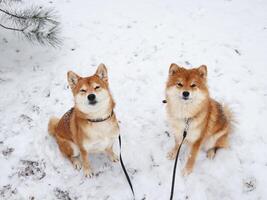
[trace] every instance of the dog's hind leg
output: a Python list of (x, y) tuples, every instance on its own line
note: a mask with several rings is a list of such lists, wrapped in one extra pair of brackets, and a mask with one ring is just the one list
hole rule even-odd
[(81, 162), (79, 158), (79, 150), (77, 145), (76, 145), (72, 142), (60, 137), (56, 137), (57, 142), (60, 150), (63, 155), (70, 160), (70, 161), (73, 165), (75, 169), (80, 170), (81, 168)]
[[(229, 131), (225, 130), (221, 132), (216, 134), (216, 135), (210, 137), (216, 137), (217, 134), (219, 134), (219, 137), (217, 137), (217, 140), (216, 140), (214, 145), (209, 148), (207, 152), (207, 156), (209, 159), (213, 159), (215, 156), (218, 149), (223, 148), (227, 148), (228, 146), (228, 132)], [(223, 133), (225, 134), (222, 134)]]

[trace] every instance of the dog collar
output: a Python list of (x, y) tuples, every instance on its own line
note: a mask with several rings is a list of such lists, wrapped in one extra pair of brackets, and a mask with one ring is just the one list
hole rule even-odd
[(102, 122), (107, 120), (112, 117), (114, 112), (113, 113), (113, 109), (111, 113), (111, 114), (105, 118), (91, 119), (86, 119), (90, 122), (93, 123)]

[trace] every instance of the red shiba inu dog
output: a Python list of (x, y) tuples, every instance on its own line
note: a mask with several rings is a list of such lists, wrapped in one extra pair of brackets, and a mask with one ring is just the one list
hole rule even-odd
[(228, 138), (231, 127), (231, 114), (229, 110), (210, 97), (207, 85), (207, 68), (204, 64), (198, 68), (186, 69), (175, 64), (171, 64), (166, 88), (167, 112), (168, 121), (171, 128), (171, 130), (175, 137), (175, 145), (171, 151), (169, 152), (167, 157), (170, 159), (174, 159), (183, 137), (183, 132), (186, 126), (188, 126), (186, 139), (185, 140), (191, 147), (191, 151), (185, 167), (182, 172), (183, 175), (187, 175), (191, 173), (198, 153), (201, 146), (203, 145), (207, 151), (207, 157), (213, 159), (218, 148), (224, 148), (228, 146)]
[(92, 177), (93, 173), (88, 159), (88, 153), (106, 152), (111, 161), (115, 162), (118, 161), (118, 156), (113, 151), (113, 143), (119, 134), (119, 126), (114, 111), (115, 103), (110, 92), (109, 88), (107, 70), (104, 64), (100, 64), (95, 74), (92, 76), (84, 78), (79, 76), (70, 70), (68, 73), (68, 82), (74, 97), (74, 107), (64, 114), (60, 120), (54, 117), (50, 119), (48, 126), (49, 133), (54, 136), (62, 154), (70, 160), (76, 169), (81, 169), (82, 166), (86, 177)]

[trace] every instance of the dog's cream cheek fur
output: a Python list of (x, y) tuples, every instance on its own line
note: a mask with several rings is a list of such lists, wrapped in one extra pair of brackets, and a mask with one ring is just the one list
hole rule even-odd
[(195, 115), (195, 111), (199, 108), (199, 106), (204, 99), (205, 101), (205, 94), (198, 90), (191, 92), (190, 93), (190, 98), (191, 99), (187, 100), (182, 99), (181, 95), (182, 91), (180, 91), (175, 87), (177, 86), (171, 86), (173, 87), (169, 87), (166, 91), (166, 97), (168, 102), (167, 106), (169, 117), (169, 119), (174, 119), (172, 118), (178, 119), (182, 119), (189, 118)]
[(109, 93), (106, 90), (102, 89), (102, 91), (96, 94), (96, 99), (97, 103), (94, 105), (90, 105), (89, 103), (86, 95), (78, 94), (75, 97), (75, 104), (80, 111), (86, 114), (89, 114), (90, 112), (90, 116), (94, 118), (100, 118), (107, 115), (109, 113), (107, 113), (110, 106), (110, 101), (111, 101)]

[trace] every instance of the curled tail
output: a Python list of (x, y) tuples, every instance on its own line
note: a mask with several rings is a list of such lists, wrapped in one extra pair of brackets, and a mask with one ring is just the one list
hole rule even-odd
[(235, 123), (236, 125), (236, 122), (233, 111), (230, 109), (228, 105), (224, 105), (223, 108), (224, 112), (229, 124), (229, 132), (233, 132), (234, 126)]
[(51, 117), (48, 124), (48, 131), (51, 136), (55, 136), (56, 132), (56, 129), (58, 125), (60, 119), (59, 119), (55, 117)]

